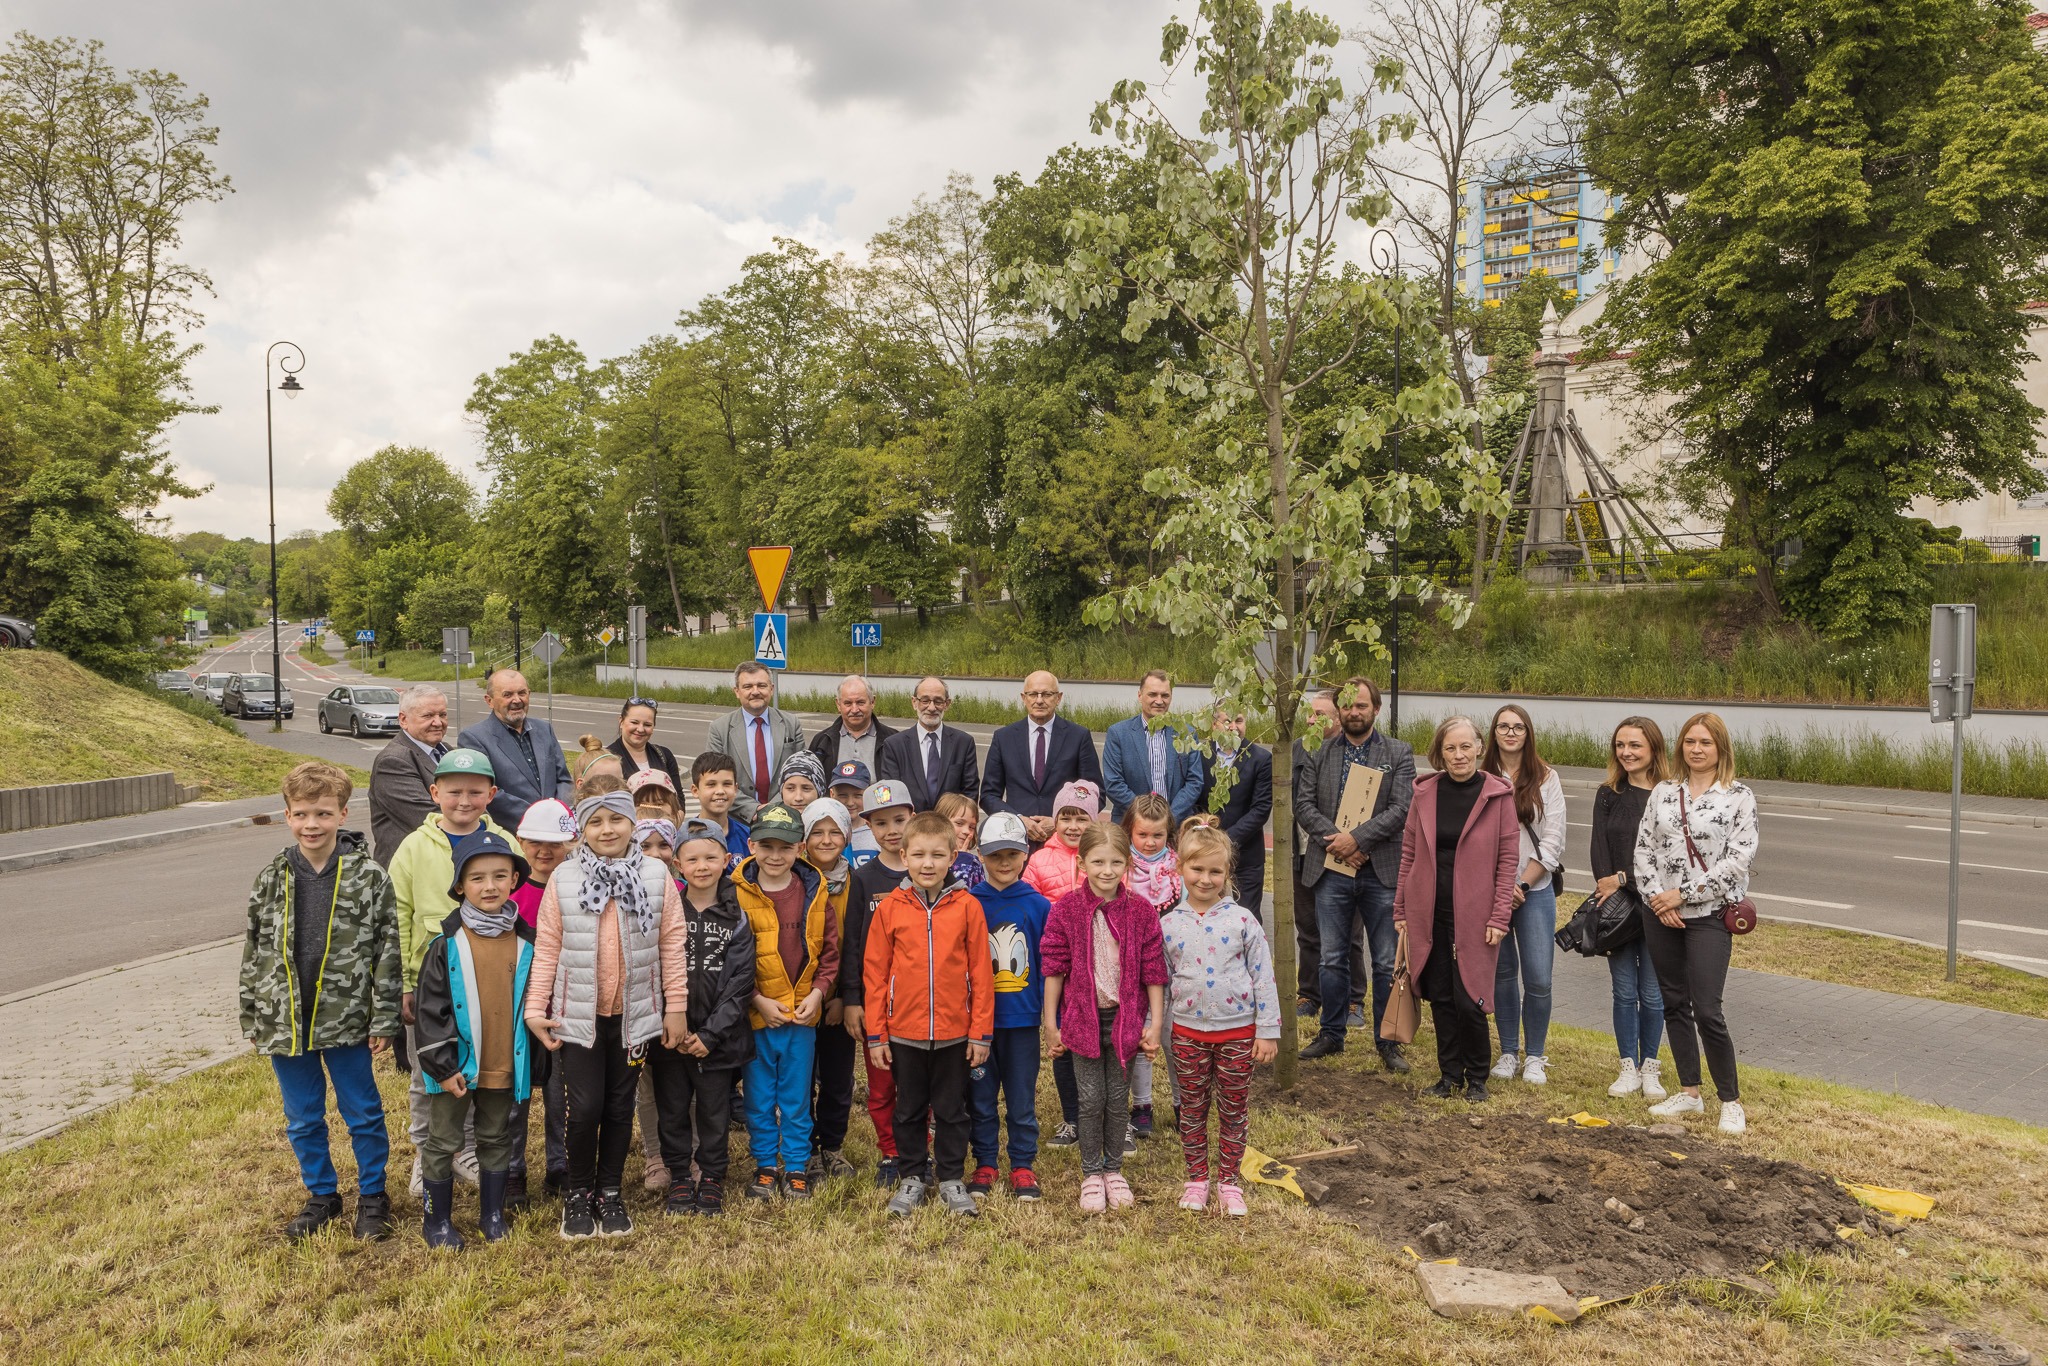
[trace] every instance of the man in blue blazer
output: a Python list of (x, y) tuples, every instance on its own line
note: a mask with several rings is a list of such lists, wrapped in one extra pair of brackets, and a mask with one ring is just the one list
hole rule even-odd
[(522, 673), (512, 669), (497, 669), (488, 677), (485, 700), (491, 714), (460, 732), (459, 747), (480, 750), (491, 758), (499, 792), (489, 805), (490, 817), (506, 830), (515, 830), (529, 806), (544, 798), (556, 798), (574, 807), (574, 786), (563, 751), (549, 723), (529, 716), (530, 688)]
[(1215, 789), (1228, 785), (1228, 792), (1217, 815), (1234, 848), (1234, 896), (1239, 904), (1264, 918), (1262, 907), (1266, 857), (1265, 828), (1273, 806), (1271, 752), (1261, 745), (1244, 743), (1245, 717), (1219, 710), (1216, 717), (1218, 731), (1229, 738), (1228, 748), (1210, 745), (1199, 809), (1209, 810)]
[(1157, 792), (1169, 802), (1174, 830), (1195, 809), (1203, 788), (1203, 766), (1199, 751), (1181, 751), (1175, 746), (1176, 728), (1169, 725), (1153, 726), (1153, 722), (1171, 711), (1173, 684), (1163, 669), (1149, 671), (1140, 682), (1139, 715), (1113, 725), (1105, 735), (1103, 758), (1104, 792), (1112, 804), (1112, 817), (1120, 821), (1132, 800), (1144, 792)]
[(1056, 714), (1063, 695), (1058, 678), (1048, 671), (1035, 671), (1025, 679), (1021, 697), (1028, 717), (999, 728), (990, 740), (979, 800), (984, 813), (1007, 811), (1021, 816), (1034, 849), (1051, 838), (1054, 830), (1053, 798), (1067, 782), (1086, 780), (1101, 788), (1102, 774), (1093, 736), (1087, 729)]

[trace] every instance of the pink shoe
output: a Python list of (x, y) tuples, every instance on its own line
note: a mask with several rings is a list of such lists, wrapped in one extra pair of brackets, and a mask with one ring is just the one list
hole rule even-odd
[(1217, 1195), (1222, 1214), (1229, 1217), (1243, 1217), (1249, 1214), (1244, 1192), (1239, 1186), (1229, 1183), (1219, 1183), (1217, 1187)]
[(1178, 1202), (1178, 1208), (1186, 1211), (1199, 1213), (1206, 1210), (1209, 1202), (1209, 1185), (1207, 1181), (1191, 1181), (1185, 1182), (1183, 1194)]
[(1106, 1185), (1108, 1206), (1118, 1209), (1131, 1207), (1134, 1203), (1134, 1195), (1128, 1183), (1120, 1172), (1105, 1173), (1102, 1179)]
[(1099, 1174), (1085, 1176), (1080, 1189), (1079, 1202), (1081, 1211), (1086, 1214), (1102, 1214), (1107, 1206), (1107, 1189), (1104, 1177)]

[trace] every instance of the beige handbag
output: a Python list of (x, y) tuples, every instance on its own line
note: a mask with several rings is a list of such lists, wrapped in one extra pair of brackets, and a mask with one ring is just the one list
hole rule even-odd
[(1378, 1033), (1383, 1041), (1400, 1044), (1412, 1043), (1420, 1023), (1419, 1003), (1415, 995), (1409, 964), (1409, 944), (1406, 924), (1398, 926), (1398, 938), (1390, 997)]

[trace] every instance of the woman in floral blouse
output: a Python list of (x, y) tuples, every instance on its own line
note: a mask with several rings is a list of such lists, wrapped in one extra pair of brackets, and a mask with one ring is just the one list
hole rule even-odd
[(1705, 1112), (1700, 1093), (1702, 1045), (1720, 1102), (1719, 1127), (1723, 1133), (1743, 1133), (1747, 1122), (1740, 1102), (1735, 1049), (1721, 1006), (1733, 940), (1719, 914), (1725, 904), (1745, 897), (1759, 841), (1757, 809), (1753, 792), (1737, 780), (1726, 724), (1714, 713), (1704, 712), (1689, 718), (1679, 732), (1683, 777), (1658, 783), (1650, 796), (1636, 841), (1634, 879), (1647, 905), (1643, 932), (1663, 997), (1667, 1034), (1682, 1089), (1649, 1110), (1652, 1115), (1666, 1118)]

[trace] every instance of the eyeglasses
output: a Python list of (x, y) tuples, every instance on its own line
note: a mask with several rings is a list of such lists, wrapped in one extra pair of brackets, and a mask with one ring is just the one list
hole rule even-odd
[(1526, 726), (1518, 723), (1502, 723), (1495, 728), (1498, 733), (1515, 734), (1526, 733)]
[(1057, 691), (1026, 691), (1021, 696), (1026, 700), (1050, 700), (1059, 698), (1062, 694)]

